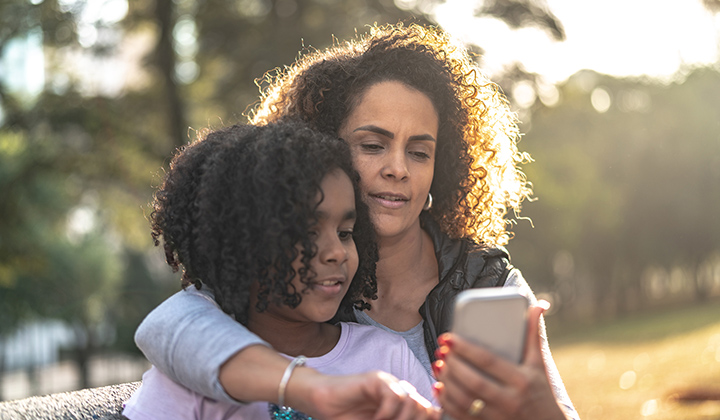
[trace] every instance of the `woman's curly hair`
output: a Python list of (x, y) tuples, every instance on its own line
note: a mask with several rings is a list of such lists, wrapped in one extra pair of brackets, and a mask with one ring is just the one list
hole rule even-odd
[[(344, 310), (369, 308), (368, 301), (376, 298), (375, 268), (378, 257), (373, 228), (367, 208), (360, 198), (358, 186), (359, 177), (353, 168), (349, 146), (335, 137), (322, 134), (297, 121), (283, 121), (263, 126), (238, 125), (214, 131), (175, 154), (162, 186), (155, 192), (151, 216), (152, 234), (157, 246), (162, 236), (167, 262), (175, 271), (183, 266), (183, 287), (193, 284), (199, 289), (204, 284), (212, 289), (221, 308), (242, 323), (247, 323), (251, 284), (259, 282), (257, 310), (262, 311), (271, 303), (284, 304), (294, 308), (300, 303), (302, 290), (297, 290), (290, 281), (297, 273), (306, 286), (313, 274), (309, 263), (318, 251), (308, 232), (317, 220), (315, 213), (323, 179), (331, 170), (340, 169), (349, 176), (355, 189), (357, 217), (353, 235), (360, 261), (357, 272), (341, 305)], [(301, 252), (304, 266), (296, 273), (291, 265)]]
[(518, 165), (531, 160), (528, 154), (519, 152), (516, 143), (520, 139), (515, 116), (510, 110), (508, 102), (497, 86), (484, 76), (474, 64), (464, 47), (456, 43), (441, 29), (413, 24), (407, 27), (400, 24), (372, 28), (368, 34), (321, 51), (313, 51), (306, 54), (285, 70), (266, 75), (267, 86), (264, 90), (259, 104), (250, 115), (251, 123), (262, 124), (288, 116), (302, 119), (323, 132), (336, 135), (347, 118), (369, 87), (381, 81), (399, 81), (427, 95), (440, 115), (434, 177), (431, 190), (434, 199), (431, 214), (445, 233), (454, 238), (467, 238), (489, 245), (505, 245), (510, 238), (505, 217), (509, 207), (518, 215), (521, 202), (533, 193)]

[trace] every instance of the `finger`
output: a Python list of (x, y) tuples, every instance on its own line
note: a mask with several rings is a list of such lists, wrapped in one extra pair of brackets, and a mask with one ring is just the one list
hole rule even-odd
[(470, 366), (476, 370), (502, 384), (515, 381), (519, 379), (520, 373), (517, 365), (493, 353), (489, 350), (481, 346), (470, 342), (455, 334), (448, 334), (447, 336), (451, 343), (447, 352), (446, 363), (451, 358), (455, 356), (463, 360)]
[(542, 354), (542, 349), (540, 329), (540, 324), (542, 315), (548, 307), (544, 305), (550, 305), (545, 301), (539, 301), (539, 305), (530, 307), (528, 311), (527, 329), (525, 353), (523, 364), (534, 366), (544, 366), (544, 362)]
[(455, 405), (467, 408), (474, 400), (479, 398), (485, 401), (501, 402), (508, 398), (501, 385), (481, 372), (471, 365), (465, 360), (454, 356), (451, 351), (446, 358), (444, 366), (439, 373), (442, 380), (445, 386), (445, 391), (449, 400), (452, 400)]
[(397, 420), (408, 420), (421, 419), (426, 417), (428, 407), (425, 407), (410, 395), (405, 400), (401, 407), (400, 411), (395, 418)]
[(445, 414), (443, 420), (447, 419), (448, 415), (454, 420), (460, 420), (461, 416), (458, 415), (460, 410), (459, 405), (454, 399), (449, 397), (443, 382), (436, 382), (433, 386), (433, 390), (435, 397), (437, 401), (441, 406)]
[(451, 418), (454, 420), (477, 420), (490, 419), (493, 417), (487, 417), (489, 407), (484, 407), (481, 412), (474, 415), (470, 415), (469, 408), (472, 403), (472, 400), (468, 403), (460, 403), (450, 397), (452, 393), (448, 393), (444, 384), (438, 381), (436, 394), (439, 402), (441, 403), (444, 414), (443, 419)]
[(399, 383), (408, 394), (408, 397), (405, 402), (405, 405), (398, 418), (403, 420), (439, 418), (439, 410), (433, 406), (431, 402), (421, 395), (413, 385), (404, 380)]
[(399, 383), (399, 380), (394, 376), (384, 372), (378, 372), (377, 375), (380, 380), (378, 383), (378, 396), (380, 400), (379, 406), (373, 418), (378, 420), (383, 419), (393, 419), (401, 412), (405, 399), (408, 399), (408, 394)]

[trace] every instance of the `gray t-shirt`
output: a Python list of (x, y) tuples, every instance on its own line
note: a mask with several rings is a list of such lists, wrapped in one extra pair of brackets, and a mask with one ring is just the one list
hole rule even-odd
[(421, 363), (429, 375), (432, 375), (431, 362), (425, 346), (424, 339), (423, 321), (422, 321), (412, 328), (406, 331), (396, 331), (389, 328), (384, 325), (379, 323), (370, 317), (366, 312), (355, 309), (354, 311), (357, 322), (361, 324), (373, 326), (400, 336), (404, 338), (414, 355)]

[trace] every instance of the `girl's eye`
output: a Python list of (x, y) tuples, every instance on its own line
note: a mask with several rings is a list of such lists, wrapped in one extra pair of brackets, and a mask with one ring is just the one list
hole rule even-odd
[(338, 234), (339, 238), (343, 241), (348, 241), (353, 239), (353, 231), (351, 230), (347, 230), (349, 231), (342, 231), (338, 232)]

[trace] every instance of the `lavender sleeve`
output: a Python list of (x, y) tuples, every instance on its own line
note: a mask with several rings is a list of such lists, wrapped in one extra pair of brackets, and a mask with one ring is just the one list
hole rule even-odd
[[(549, 381), (557, 400), (565, 409), (565, 414), (574, 420), (579, 420), (579, 416), (572, 403), (562, 380), (560, 374), (554, 361), (549, 347), (544, 318), (540, 318), (540, 331), (543, 357), (545, 364)], [(518, 287), (520, 292), (530, 299), (531, 304), (536, 304), (537, 300), (529, 285), (523, 277), (519, 270), (513, 269), (508, 276), (504, 287)]]
[(152, 364), (174, 381), (204, 396), (220, 401), (237, 402), (225, 392), (219, 381), (219, 371), (221, 366), (236, 353), (252, 345), (269, 345), (220, 309), (211, 292), (204, 288), (199, 291), (192, 286), (173, 295), (148, 314), (136, 331), (135, 340), (138, 347)]

